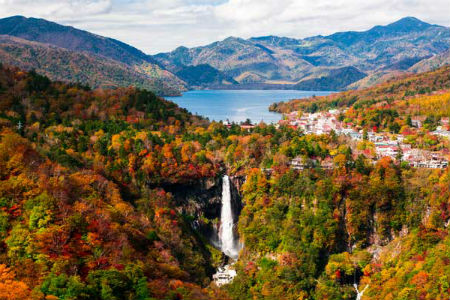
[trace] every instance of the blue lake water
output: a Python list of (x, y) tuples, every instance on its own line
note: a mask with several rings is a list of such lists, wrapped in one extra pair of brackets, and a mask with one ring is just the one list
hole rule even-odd
[(220, 121), (227, 120), (237, 122), (245, 121), (247, 118), (256, 123), (263, 121), (267, 123), (276, 122), (281, 119), (281, 115), (277, 113), (269, 112), (268, 108), (272, 103), (277, 102), (308, 97), (314, 95), (318, 96), (330, 94), (332, 92), (315, 91), (277, 90), (197, 90), (185, 92), (181, 97), (165, 97), (193, 113), (207, 117), (211, 120)]

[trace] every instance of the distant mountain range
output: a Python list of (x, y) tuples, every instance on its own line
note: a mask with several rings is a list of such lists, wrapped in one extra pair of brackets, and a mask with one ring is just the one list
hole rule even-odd
[(299, 39), (271, 36), (244, 39), (231, 37), (205, 46), (192, 48), (180, 47), (171, 52), (158, 54), (154, 58), (170, 71), (185, 66), (195, 66), (201, 64), (208, 64), (243, 85), (254, 84), (265, 84), (269, 85), (280, 84), (286, 87), (309, 90), (340, 90), (351, 86), (358, 87), (358, 82), (365, 83), (364, 78), (374, 76), (381, 79), (385, 74), (403, 72), (415, 69), (415, 64), (445, 52), (450, 48), (450, 29), (442, 26), (428, 24), (412, 17), (407, 17), (386, 26), (376, 26), (365, 32), (341, 32), (326, 36), (317, 36), (303, 39)]
[(306, 90), (338, 90), (364, 87), (384, 80), (398, 73), (426, 71), (449, 63), (450, 29), (442, 26), (429, 24), (412, 17), (407, 17), (386, 26), (376, 26), (365, 32), (341, 32), (326, 36), (318, 36), (302, 39), (271, 36), (244, 39), (232, 37), (206, 46), (190, 48), (180, 47), (171, 52), (152, 56), (122, 42), (44, 20), (15, 16), (0, 20), (0, 61), (27, 69), (35, 69), (55, 80), (76, 81), (96, 87), (135, 86), (152, 90), (161, 95), (175, 95), (189, 88), (224, 88), (231, 89), (254, 88), (290, 88)]

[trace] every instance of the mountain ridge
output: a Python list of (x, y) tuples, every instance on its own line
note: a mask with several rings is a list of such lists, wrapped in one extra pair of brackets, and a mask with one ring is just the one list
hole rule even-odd
[[(43, 19), (14, 16), (0, 19), (0, 34), (40, 43), (38, 52), (42, 53), (42, 47), (52, 45), (72, 52), (71, 56), (86, 54), (91, 56), (93, 62), (105, 58), (110, 65), (113, 60), (117, 65), (107, 74), (97, 75), (91, 73), (90, 80), (97, 83), (101, 77), (103, 82), (97, 86), (121, 86), (133, 84), (127, 77), (139, 78), (140, 86), (151, 88), (161, 95), (176, 95), (187, 88), (204, 89), (222, 87), (228, 89), (248, 87), (255, 88), (283, 89), (288, 88), (311, 90), (329, 90), (331, 86), (336, 90), (353, 89), (389, 78), (400, 73), (415, 72), (428, 66), (438, 67), (449, 62), (444, 57), (419, 67), (421, 62), (446, 53), (450, 47), (450, 29), (444, 26), (429, 24), (413, 17), (406, 17), (387, 25), (377, 25), (365, 31), (355, 31), (339, 32), (326, 36), (320, 35), (299, 39), (270, 35), (245, 39), (233, 36), (202, 46), (190, 48), (180, 46), (171, 52), (148, 55), (136, 48), (114, 39), (95, 34), (69, 26), (65, 26)], [(10, 54), (3, 53), (3, 59), (27, 69), (41, 69), (41, 65), (21, 61), (20, 56), (12, 59)], [(61, 74), (52, 73), (42, 68), (45, 74), (55, 80), (62, 80)], [(350, 74), (344, 74), (341, 70), (350, 70)], [(96, 66), (91, 65), (88, 69), (95, 70)], [(72, 72), (69, 77), (78, 77)], [(48, 57), (39, 59), (50, 61)], [(159, 87), (154, 88), (155, 81)], [(14, 43), (18, 47), (18, 39)], [(342, 80), (343, 74), (347, 80)]]
[[(55, 55), (55, 60), (60, 62), (63, 57), (57, 56), (62, 53), (66, 56), (79, 57), (87, 54), (95, 65), (83, 64), (87, 69), (92, 70), (98, 69), (96, 64), (102, 65), (107, 64), (111, 67), (106, 74), (92, 74), (88, 77), (81, 73), (71, 72), (67, 73), (58, 66), (52, 63), (51, 57), (34, 57), (35, 65), (28, 62), (23, 62), (21, 56), (11, 57), (10, 53), (3, 54), (0, 58), (11, 63), (27, 69), (38, 69), (52, 79), (57, 80), (66, 80), (73, 77), (78, 78), (79, 74), (87, 80), (80, 80), (85, 84), (91, 84), (95, 86), (125, 86), (132, 85), (153, 90), (161, 95), (179, 95), (181, 91), (186, 89), (184, 82), (179, 79), (169, 71), (165, 70), (152, 56), (146, 54), (134, 47), (117, 40), (95, 34), (69, 26), (65, 26), (44, 19), (28, 18), (21, 16), (14, 16), (0, 19), (0, 33), (5, 43), (5, 36), (21, 39), (22, 47), (38, 47), (34, 51), (43, 54), (42, 48), (53, 46), (66, 50), (57, 52), (49, 51)], [(51, 66), (53, 71), (44, 68), (37, 62), (46, 60)], [(18, 46), (20, 40), (14, 40), (14, 44)], [(23, 43), (23, 41), (30, 41), (38, 44)], [(133, 78), (138, 81), (133, 83)]]
[[(162, 80), (158, 78), (150, 78), (146, 75), (136, 70), (132, 66), (112, 60), (112, 59), (101, 57), (85, 52), (78, 52), (69, 50), (55, 46), (26, 40), (19, 38), (6, 35), (0, 35), (0, 60), (7, 65), (13, 65), (21, 68), (25, 70), (34, 70), (41, 74), (46, 75), (52, 80), (67, 82), (75, 82), (90, 86), (94, 88), (114, 88), (122, 86), (135, 86), (139, 88), (151, 90), (159, 94), (177, 95), (180, 90), (169, 83), (176, 83), (177, 79), (170, 81)], [(179, 82), (179, 89), (183, 85)]]
[[(15, 36), (27, 40), (50, 44), (71, 50), (78, 51), (86, 51), (98, 55), (117, 60), (126, 63), (136, 63), (142, 60), (152, 63), (157, 63), (151, 56), (134, 47), (112, 38), (102, 36), (70, 26), (63, 25), (40, 18), (28, 18), (21, 16), (13, 16), (4, 19), (0, 19), (0, 34)], [(97, 45), (90, 45), (94, 43), (95, 41)]]
[[(171, 69), (182, 66), (194, 66), (198, 64), (208, 64), (226, 75), (231, 77), (242, 84), (267, 84), (274, 80), (282, 80), (286, 82), (291, 82), (293, 87), (300, 85), (307, 89), (312, 89), (318, 85), (307, 86), (304, 81), (312, 79), (318, 80), (322, 77), (324, 70), (329, 73), (340, 73), (332, 70), (344, 67), (353, 67), (369, 76), (383, 69), (388, 69), (392, 72), (402, 71), (423, 60), (448, 50), (450, 42), (450, 29), (444, 26), (429, 24), (413, 17), (405, 17), (395, 22), (382, 26), (375, 26), (365, 31), (356, 31), (338, 32), (327, 36), (319, 35), (301, 39), (270, 35), (246, 39), (231, 37), (202, 46), (190, 48), (181, 46), (170, 52), (156, 54), (154, 58), (166, 68)], [(341, 84), (338, 89), (346, 89), (361, 78), (355, 77), (355, 81), (350, 82), (346, 85)], [(320, 89), (327, 89), (328, 83), (324, 82)]]

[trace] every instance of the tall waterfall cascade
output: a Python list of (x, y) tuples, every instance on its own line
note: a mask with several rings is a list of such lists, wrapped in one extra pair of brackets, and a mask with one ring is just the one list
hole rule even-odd
[(222, 188), (222, 200), (220, 220), (219, 239), (219, 245), (222, 252), (233, 260), (233, 262), (227, 265), (218, 268), (217, 273), (213, 275), (214, 282), (219, 286), (230, 283), (236, 275), (236, 271), (232, 267), (235, 260), (237, 260), (241, 246), (238, 238), (235, 232), (235, 227), (232, 203), (230, 180), (228, 176), (224, 174)]
[(239, 242), (235, 234), (234, 229), (234, 225), (233, 211), (231, 201), (231, 197), (230, 180), (228, 176), (224, 175), (223, 179), (222, 192), (222, 200), (221, 213), (219, 234), (220, 246), (222, 252), (229, 257), (237, 260), (240, 248)]

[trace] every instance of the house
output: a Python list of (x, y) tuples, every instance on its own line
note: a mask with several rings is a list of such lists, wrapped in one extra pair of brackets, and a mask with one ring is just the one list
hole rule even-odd
[(414, 162), (411, 166), (419, 168), (423, 168), (440, 169), (447, 168), (448, 166), (448, 161), (444, 160), (440, 161), (442, 160), (436, 161), (430, 160), (428, 161)]
[(351, 139), (356, 140), (362, 140), (363, 138), (363, 137), (362, 133), (354, 131), (349, 134), (349, 135)]
[(305, 169), (306, 167), (306, 163), (304, 158), (300, 156), (297, 157), (291, 160), (290, 164), (292, 169), (301, 170)]
[(250, 130), (256, 127), (255, 126), (255, 125), (242, 124), (241, 126), (240, 124), (240, 127), (241, 129), (249, 131)]
[(228, 127), (226, 128), (231, 128), (231, 124), (229, 120), (227, 118), (227, 120), (222, 122), (224, 126)]
[(411, 150), (412, 148), (411, 144), (401, 144), (400, 147), (403, 152)]
[(395, 145), (391, 143), (387, 142), (379, 142), (375, 143), (375, 148), (377, 155), (378, 158), (386, 157), (388, 156), (394, 159), (396, 159), (398, 154), (399, 154), (399, 149), (398, 145)]
[(372, 142), (383, 142), (381, 141), (385, 140), (385, 136), (380, 134), (377, 134), (373, 132), (369, 132), (368, 135), (368, 140)]
[(404, 161), (407, 161), (411, 167), (422, 168), (442, 169), (448, 167), (448, 160), (443, 157), (442, 153), (438, 152), (432, 152), (424, 150), (416, 149), (407, 150), (404, 154)]
[(237, 274), (235, 270), (231, 269), (229, 265), (224, 266), (226, 267), (221, 267), (219, 268), (217, 273), (213, 275), (213, 280), (218, 287), (219, 285), (219, 287), (223, 285), (228, 284), (232, 281)]
[(290, 124), (291, 123), (287, 120), (279, 120), (278, 123), (279, 126), (285, 126)]
[(450, 131), (444, 130), (442, 128), (438, 128), (438, 129), (430, 133), (437, 136), (441, 136), (441, 137), (450, 139)]
[(411, 123), (413, 127), (420, 128), (422, 127), (425, 120), (426, 120), (426, 116), (415, 116), (411, 118)]
[(326, 169), (333, 169), (334, 167), (334, 163), (332, 158), (330, 157), (326, 157), (325, 159), (321, 161), (321, 168)]

